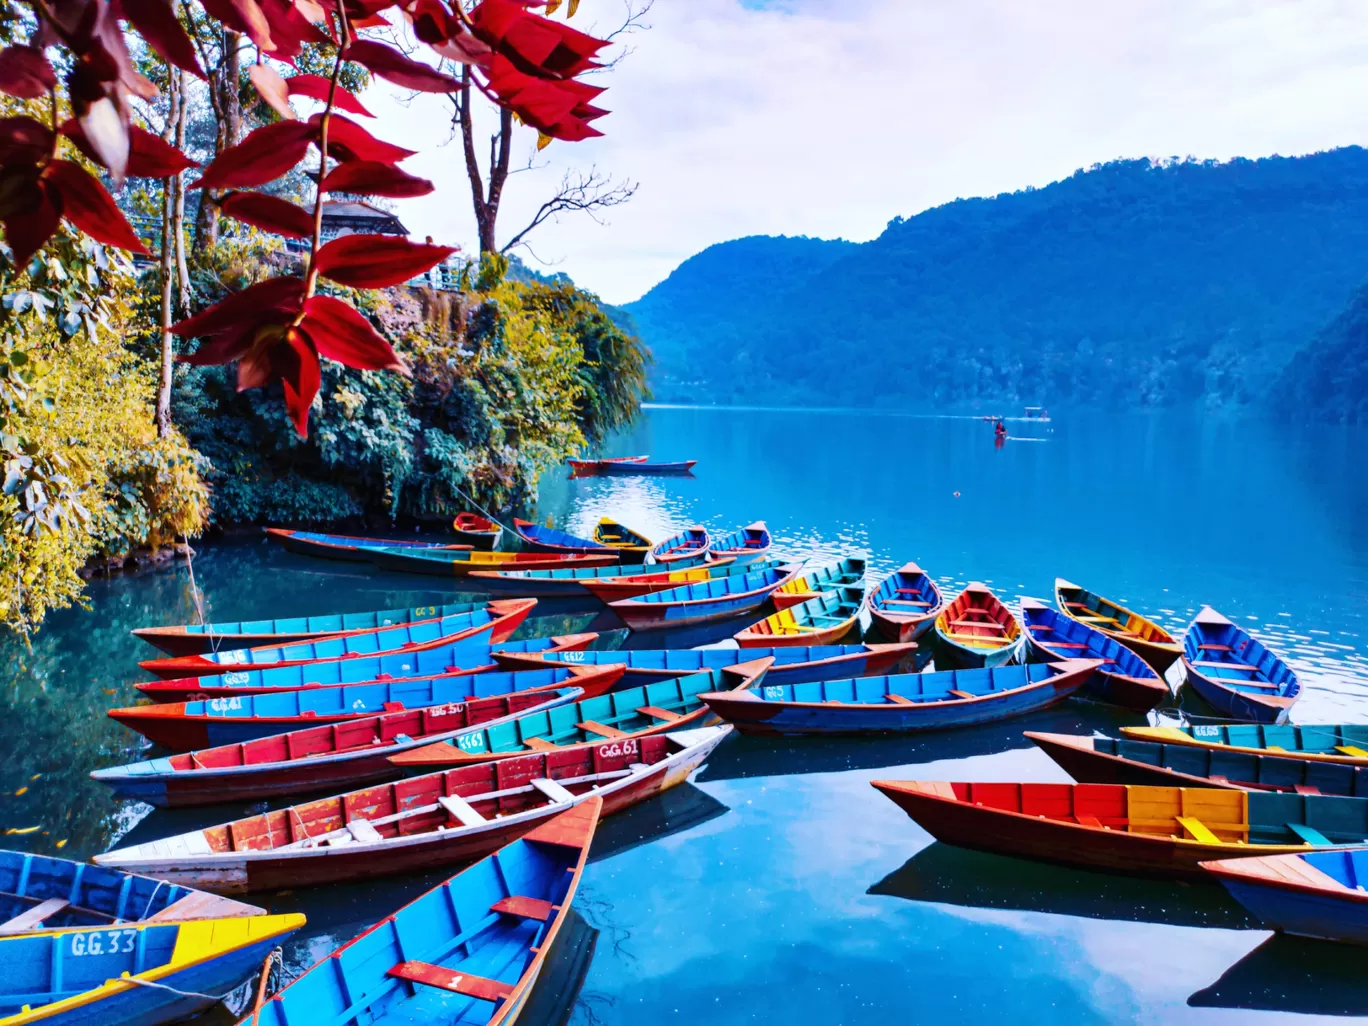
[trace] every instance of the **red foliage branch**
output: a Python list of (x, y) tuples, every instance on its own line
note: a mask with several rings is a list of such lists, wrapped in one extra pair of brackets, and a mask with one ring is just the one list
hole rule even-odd
[[(352, 235), (322, 242), (323, 196), (335, 192), (409, 198), (431, 192), (433, 184), (396, 166), (414, 152), (383, 141), (337, 111), (371, 117), (359, 100), (337, 84), (345, 60), (357, 62), (379, 77), (417, 91), (455, 92), (460, 82), (382, 42), (356, 37), (357, 28), (388, 24), (380, 13), (401, 6), (417, 38), (439, 55), (473, 66), (477, 87), (547, 137), (572, 141), (600, 134), (589, 122), (607, 113), (591, 103), (603, 91), (577, 80), (607, 43), (529, 10), (546, 0), (482, 0), (469, 12), (453, 0), (199, 0), (205, 12), (228, 29), (248, 35), (262, 54), (291, 65), (305, 43), (328, 43), (337, 49), (331, 77), (301, 73), (288, 79), (261, 65), (250, 76), (264, 100), (286, 119), (260, 127), (216, 157), (189, 188), (233, 190), (220, 203), (221, 212), (267, 232), (311, 240), (304, 274), (264, 280), (171, 327), (174, 334), (202, 339), (196, 351), (180, 359), (197, 365), (237, 362), (239, 390), (281, 381), (289, 414), (302, 437), (321, 379), (320, 357), (365, 370), (408, 371), (388, 343), (353, 305), (317, 292), (320, 277), (354, 288), (383, 288), (406, 282), (447, 258), (455, 247), (416, 244), (389, 236)], [(22, 99), (48, 99), (49, 123), (25, 116), (0, 119), (0, 221), (17, 264), (23, 265), (49, 241), (62, 217), (98, 241), (139, 253), (147, 252), (103, 185), (79, 163), (59, 155), (62, 138), (120, 185), (125, 176), (164, 178), (196, 165), (179, 150), (131, 123), (129, 97), (153, 98), (157, 89), (133, 67), (124, 32), (135, 31), (168, 63), (203, 77), (204, 71), (170, 0), (28, 0), (39, 22), (32, 44), (0, 49), (0, 90)], [(312, 149), (319, 151), (316, 196), (311, 210), (257, 190), (292, 170)], [(59, 122), (59, 79), (44, 51), (52, 45), (66, 51), (66, 95), (73, 117)], [(322, 101), (324, 110), (301, 122), (292, 116), (291, 95)]]

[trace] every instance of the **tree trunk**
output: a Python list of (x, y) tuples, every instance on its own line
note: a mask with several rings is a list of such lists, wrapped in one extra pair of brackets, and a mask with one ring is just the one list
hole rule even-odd
[[(171, 332), (175, 265), (175, 230), (176, 192), (175, 183), (170, 179), (164, 179), (162, 189), (162, 220), (160, 260), (161, 338), (161, 364), (155, 416), (158, 436), (165, 439), (171, 432), (171, 395), (174, 354), (173, 337)], [(182, 98), (176, 73), (168, 69), (168, 115), (163, 138), (170, 143), (176, 136), (176, 127), (181, 118)]]
[[(179, 172), (172, 179), (175, 208), (173, 214), (173, 235), (178, 285), (178, 304), (181, 317), (189, 317), (192, 311), (191, 292), (185, 243), (185, 206), (186, 194), (184, 172)], [(182, 69), (177, 69), (174, 87), (178, 98), (175, 140), (176, 147), (184, 152), (186, 145), (187, 125), (188, 121), (186, 97), (186, 72)]]
[[(222, 60), (211, 85), (218, 101), (212, 104), (217, 120), (215, 155), (221, 154), (241, 139), (242, 116), (240, 98), (240, 55), (241, 37), (238, 32), (225, 29), (222, 36)], [(217, 201), (223, 194), (213, 195), (207, 190), (201, 190), (199, 208), (196, 220), (196, 247), (202, 250), (217, 243), (219, 232), (219, 211)]]
[(487, 192), (480, 172), (475, 142), (473, 120), (470, 104), (472, 94), (470, 69), (468, 65), (463, 68), (460, 113), (460, 123), (465, 161), (470, 185), (481, 255), (498, 253), (496, 229), (498, 212), (503, 188), (509, 175), (513, 123), (511, 110), (500, 108), (500, 126), (498, 134), (491, 138), (489, 180)]

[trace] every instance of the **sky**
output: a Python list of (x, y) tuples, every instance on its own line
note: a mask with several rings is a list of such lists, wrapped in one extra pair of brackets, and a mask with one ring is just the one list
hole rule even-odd
[[(1082, 167), (1122, 157), (1291, 155), (1368, 141), (1368, 16), (1359, 0), (845, 0), (742, 3), (737, 0), (656, 0), (643, 30), (624, 38), (628, 54), (595, 82), (609, 88), (598, 103), (613, 112), (596, 123), (606, 137), (577, 144), (553, 143), (537, 157), (538, 168), (511, 176), (500, 221), (501, 241), (523, 226), (568, 170), (598, 170), (638, 184), (630, 203), (606, 212), (602, 226), (579, 214), (536, 229), (522, 258), (545, 271), (563, 271), (610, 303), (636, 300), (686, 258), (714, 243), (753, 234), (804, 235), (867, 241), (890, 221), (952, 200), (1048, 184)], [(365, 97), (381, 117), (377, 135), (422, 151), (404, 167), (437, 183), (434, 195), (398, 203), (399, 216), (414, 235), (477, 250), (467, 179), (459, 145), (450, 143), (450, 105), (443, 97), (423, 97), (405, 106), (381, 84)], [(584, 0), (572, 25), (603, 35), (622, 22), (623, 0)], [(531, 156), (536, 133), (522, 129), (522, 162)]]

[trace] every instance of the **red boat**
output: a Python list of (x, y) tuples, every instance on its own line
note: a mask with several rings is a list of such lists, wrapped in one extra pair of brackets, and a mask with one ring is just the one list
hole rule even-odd
[(522, 624), (536, 604), (536, 599), (490, 601), (481, 613), (464, 614), (398, 627), (382, 627), (317, 642), (284, 647), (270, 646), (141, 661), (138, 666), (165, 680), (222, 674), (226, 671), (245, 669), (260, 670), (371, 657), (398, 650), (411, 653), (485, 635), (495, 644), (505, 640)]
[(98, 863), (224, 894), (238, 894), (358, 880), (467, 863), (483, 857), (561, 812), (597, 795), (607, 816), (683, 783), (729, 733), (727, 727), (709, 727), (652, 736), (630, 750), (611, 742), (574, 750), (531, 754), (516, 759), (482, 763), (361, 790), (109, 852), (93, 857)]
[(312, 793), (327, 793), (401, 777), (404, 773), (389, 762), (389, 755), (444, 740), (472, 727), (555, 706), (580, 696), (578, 687), (548, 691), (530, 691), (397, 712), (295, 730), (250, 741), (211, 748), (95, 771), (90, 776), (114, 789), (115, 796), (169, 809), (229, 802), (247, 802)]
[(649, 457), (645, 455), (637, 456), (595, 459), (568, 459), (567, 463), (570, 467), (574, 476), (590, 476), (600, 473), (604, 465), (615, 462), (626, 463), (644, 463)]
[(583, 589), (606, 604), (619, 600), (638, 597), (652, 592), (669, 590), (684, 584), (717, 579), (746, 571), (735, 566), (734, 557), (711, 559), (702, 565), (680, 568), (665, 565), (649, 567), (646, 572), (607, 578), (587, 580), (583, 583)]
[(269, 540), (293, 553), (351, 562), (369, 562), (368, 550), (381, 547), (400, 547), (414, 550), (441, 551), (458, 551), (471, 549), (469, 544), (401, 539), (390, 539), (304, 531), (276, 528), (264, 528)]
[(502, 536), (503, 530), (502, 526), (489, 518), (471, 512), (463, 512), (454, 517), (453, 528), (458, 538), (478, 550), (491, 551), (496, 548)]

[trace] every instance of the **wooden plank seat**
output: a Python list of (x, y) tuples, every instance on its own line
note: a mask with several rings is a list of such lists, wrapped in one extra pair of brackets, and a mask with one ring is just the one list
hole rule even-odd
[(557, 906), (548, 901), (520, 895), (512, 895), (501, 899), (489, 907), (490, 911), (543, 922), (549, 920), (555, 913)]
[(387, 974), (415, 983), (433, 987), (462, 995), (497, 1004), (507, 999), (511, 993), (514, 985), (466, 973), (462, 973), (420, 961), (404, 961), (390, 968)]
[(437, 797), (437, 802), (453, 819), (467, 827), (473, 827), (481, 825), (487, 822), (487, 818), (466, 801), (463, 797), (456, 795), (443, 795)]
[(1051, 647), (1071, 649), (1086, 650), (1088, 646), (1082, 643), (1046, 641), (1041, 642)]
[(956, 689), (951, 689), (947, 692), (953, 696), (960, 699), (970, 699), (980, 697), (962, 690)]
[(382, 842), (384, 838), (376, 828), (366, 819), (357, 819), (349, 822), (345, 825), (348, 832), (357, 843), (369, 844)]
[(930, 608), (932, 604), (924, 602), (911, 600), (904, 600), (888, 599), (880, 603), (884, 606), (912, 606), (922, 608)]
[(1250, 664), (1230, 662), (1218, 660), (1213, 661), (1203, 660), (1193, 661), (1193, 665), (1201, 667), (1220, 668), (1235, 670), (1245, 672), (1259, 672), (1259, 667)]
[(1352, 745), (1339, 745), (1335, 747), (1335, 751), (1345, 755), (1362, 758), (1368, 758), (1368, 752), (1360, 747)]
[(1208, 643), (1200, 643), (1197, 647), (1202, 650), (1210, 651), (1227, 652), (1233, 651), (1230, 646)]
[(1331, 841), (1318, 831), (1304, 824), (1296, 823), (1286, 823), (1287, 828), (1305, 843), (1314, 846), (1333, 846), (1335, 842)]
[(1197, 817), (1189, 816), (1177, 816), (1176, 821), (1193, 839), (1206, 844), (1218, 844), (1223, 843), (1219, 837)]
[(1302, 795), (1320, 795), (1322, 792), (1316, 787), (1308, 785), (1297, 785), (1294, 787), (1295, 793)]
[(971, 620), (959, 619), (957, 620), (948, 621), (949, 625), (957, 627), (975, 627), (986, 628), (1000, 631), (1005, 633), (1007, 628), (996, 621)]
[(548, 778), (534, 778), (528, 782), (537, 790), (543, 794), (555, 804), (571, 803), (575, 801), (576, 796), (561, 784)]
[(887, 701), (902, 705), (913, 705), (917, 704), (907, 697), (896, 693), (889, 692), (885, 696)]
[(648, 716), (669, 722), (673, 722), (683, 718), (682, 714), (677, 713), (663, 708), (648, 705), (635, 709), (636, 713)]
[(955, 632), (942, 632), (942, 635), (948, 639), (956, 641), (969, 641), (983, 643), (988, 643), (996, 647), (1001, 647), (1006, 644), (1008, 639), (993, 635), (974, 635), (962, 634)]
[(534, 751), (549, 751), (558, 750), (561, 746), (554, 742), (544, 738), (538, 737), (527, 737), (523, 739), (523, 744)]
[(46, 900), (39, 904), (0, 924), (0, 935), (9, 935), (23, 933), (38, 928), (47, 919), (66, 909), (71, 903), (65, 899), (55, 897)]
[(1104, 824), (1095, 816), (1083, 814), (1075, 816), (1076, 821), (1081, 825), (1096, 828), (1103, 828)]
[(579, 729), (602, 736), (606, 738), (616, 738), (625, 736), (626, 732), (610, 726), (602, 724), (596, 721), (587, 720), (577, 723), (575, 726)]

